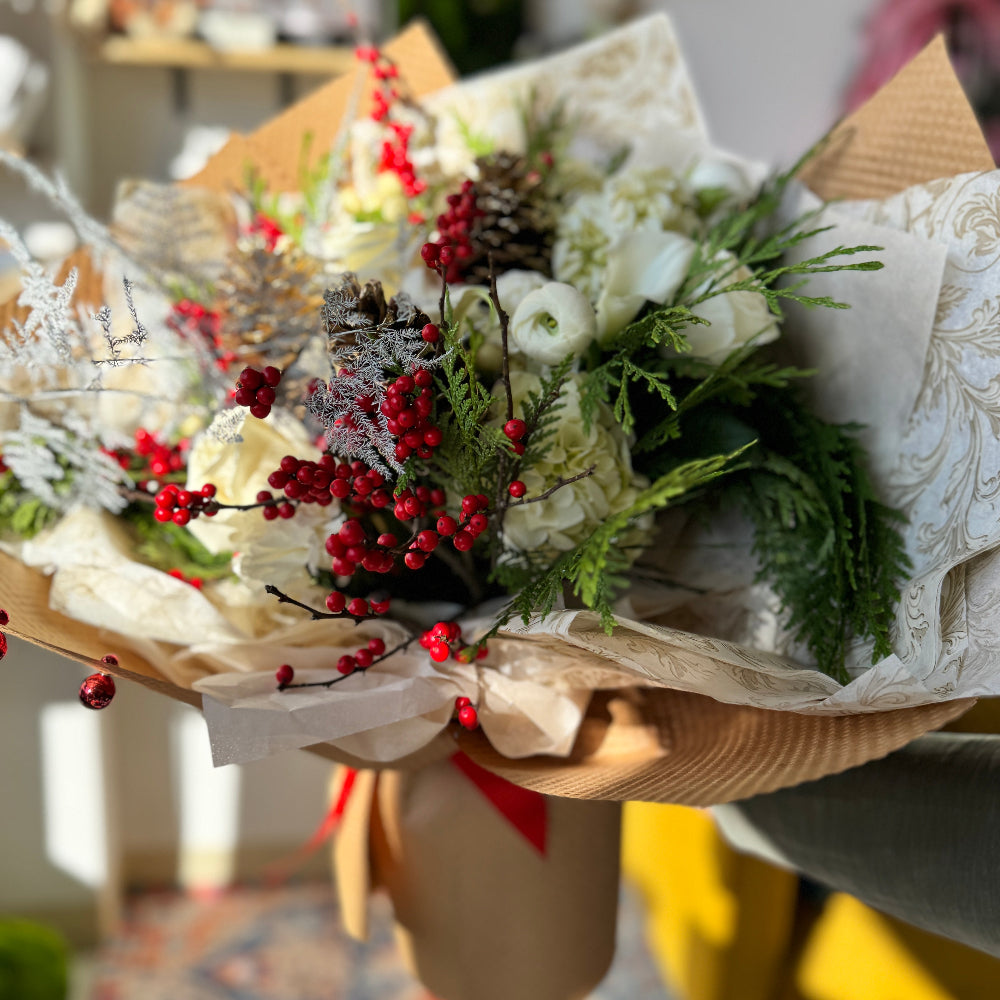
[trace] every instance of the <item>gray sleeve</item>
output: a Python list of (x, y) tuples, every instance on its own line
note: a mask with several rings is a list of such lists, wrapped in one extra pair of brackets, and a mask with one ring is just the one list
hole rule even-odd
[(936, 733), (921, 738), (890, 756), (844, 773), (713, 810), (723, 833), (737, 848), (799, 872), (831, 888), (848, 892), (871, 906), (918, 926), (1000, 957), (1000, 736)]

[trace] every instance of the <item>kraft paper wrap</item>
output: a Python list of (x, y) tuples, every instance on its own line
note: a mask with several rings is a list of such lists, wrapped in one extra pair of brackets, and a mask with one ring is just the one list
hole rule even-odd
[[(670, 691), (648, 691), (636, 700), (603, 701), (596, 705), (570, 759), (508, 763), (472, 737), (462, 737), (472, 758), (530, 787), (577, 798), (635, 798), (703, 804), (726, 801), (816, 778), (890, 753), (919, 735), (958, 716), (972, 704), (968, 699), (904, 710), (847, 717), (808, 716), (719, 703), (710, 698)], [(939, 39), (862, 108), (836, 128), (827, 146), (803, 175), (822, 197), (878, 197), (937, 176), (992, 168), (992, 160)], [(277, 188), (296, 186), (302, 133), (313, 130), (317, 152), (330, 143), (357, 90), (353, 76), (335, 80), (248, 137), (236, 136), (191, 183), (221, 191), (241, 186), (248, 160)], [(40, 620), (38, 610), (47, 607), (48, 580), (15, 560), (0, 554), (0, 600), (11, 615), (11, 633), (91, 665), (105, 652), (116, 652), (121, 665), (107, 670), (189, 703), (199, 702), (196, 693), (167, 681), (124, 641), (50, 611)], [(416, 97), (451, 81), (451, 71), (428, 31), (418, 24), (388, 45)], [(79, 259), (86, 288), (100, 286), (85, 257)], [(337, 760), (345, 757), (321, 746), (309, 748)]]
[[(548, 800), (548, 845), (544, 857), (498, 813), (470, 780), (446, 759), (416, 770), (358, 774), (333, 852), (345, 929), (360, 937), (368, 929), (364, 903), (369, 887), (384, 886), (393, 901), (398, 937), (405, 959), (427, 988), (442, 1000), (508, 1000), (513, 997), (530, 997), (534, 1000), (570, 1000), (587, 996), (605, 974), (614, 954), (619, 869), (619, 803)], [(335, 777), (332, 794), (338, 792), (343, 775)]]

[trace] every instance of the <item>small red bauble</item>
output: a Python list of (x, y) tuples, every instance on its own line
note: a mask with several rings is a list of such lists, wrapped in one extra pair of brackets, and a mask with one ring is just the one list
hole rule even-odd
[(113, 699), (115, 694), (115, 684), (113, 678), (107, 674), (95, 673), (86, 678), (81, 685), (79, 693), (80, 702), (86, 707), (95, 710), (99, 710), (107, 707)]

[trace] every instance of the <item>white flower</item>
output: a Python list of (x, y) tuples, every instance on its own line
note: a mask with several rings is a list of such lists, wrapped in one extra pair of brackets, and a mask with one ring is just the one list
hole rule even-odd
[[(776, 319), (769, 310), (765, 298), (759, 293), (746, 289), (714, 295), (692, 308), (694, 314), (708, 321), (711, 325), (694, 324), (685, 328), (684, 333), (690, 346), (692, 356), (717, 364), (724, 360), (728, 354), (752, 340), (759, 346), (777, 339), (779, 332)], [(744, 265), (733, 271), (725, 283), (730, 284), (752, 278), (752, 272)], [(733, 256), (726, 252), (725, 257), (731, 261)]]
[[(611, 515), (631, 505), (647, 482), (632, 471), (628, 441), (607, 407), (600, 405), (590, 428), (585, 429), (580, 406), (581, 376), (571, 376), (564, 386), (560, 397), (557, 423), (544, 458), (522, 472), (521, 477), (527, 488), (527, 497), (539, 495), (554, 485), (560, 477), (568, 478), (594, 466), (594, 473), (588, 477), (562, 487), (546, 500), (509, 508), (504, 519), (504, 545), (515, 550), (555, 553), (572, 549), (582, 542)], [(533, 391), (538, 391), (540, 379), (533, 375), (517, 372), (510, 375), (516, 407)], [(633, 530), (630, 534), (639, 543), (643, 538)]]
[(607, 201), (602, 192), (586, 193), (576, 199), (558, 222), (556, 238), (553, 248), (553, 275), (559, 281), (571, 283), (595, 302), (599, 295), (609, 247), (614, 236)]
[(513, 347), (531, 359), (549, 365), (556, 364), (568, 355), (579, 356), (595, 338), (597, 329), (594, 311), (585, 295), (571, 285), (558, 282), (550, 282), (528, 294), (522, 299), (510, 321), (510, 336)]
[(640, 229), (667, 230), (689, 233), (696, 231), (699, 223), (692, 206), (690, 191), (684, 188), (675, 173), (667, 168), (652, 169), (628, 169), (620, 171), (609, 179), (606, 186), (610, 218), (618, 232), (632, 232)]
[[(211, 519), (203, 516), (189, 522), (189, 529), (211, 552), (238, 551), (242, 554), (235, 567), (239, 575), (261, 587), (266, 582), (286, 589), (292, 582), (300, 588), (309, 587), (310, 579), (304, 566), (307, 560), (315, 565), (315, 554), (325, 538), (323, 530), (333, 511), (332, 507), (324, 509), (311, 505), (301, 505), (294, 518), (284, 524), (265, 520), (260, 509), (244, 511), (222, 511)], [(267, 477), (278, 468), (285, 454), (317, 461), (319, 455), (301, 422), (285, 411), (275, 409), (264, 421), (247, 415), (238, 431), (242, 441), (222, 441), (210, 429), (194, 440), (188, 463), (188, 488), (196, 490), (209, 481), (217, 487), (216, 500), (226, 504), (249, 504), (255, 502), (258, 491), (268, 489)], [(266, 570), (267, 578), (259, 578), (253, 574), (256, 567)], [(275, 539), (280, 537), (280, 552), (276, 551)]]
[(635, 317), (646, 301), (662, 304), (672, 297), (686, 277), (695, 246), (693, 241), (680, 233), (644, 230), (621, 237), (608, 251), (602, 290), (596, 304), (598, 331), (601, 343), (605, 344)]

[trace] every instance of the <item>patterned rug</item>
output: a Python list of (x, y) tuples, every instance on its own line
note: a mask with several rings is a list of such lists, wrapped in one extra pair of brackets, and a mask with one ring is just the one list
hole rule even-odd
[[(393, 942), (391, 908), (381, 895), (373, 899), (370, 941), (356, 943), (343, 932), (329, 883), (272, 889), (240, 888), (209, 900), (174, 893), (146, 893), (131, 899), (121, 934), (98, 953), (88, 1000), (433, 1000), (401, 963)], [(643, 940), (641, 912), (632, 894), (623, 892), (618, 949), (613, 968), (590, 1000), (665, 1000), (666, 996)]]

